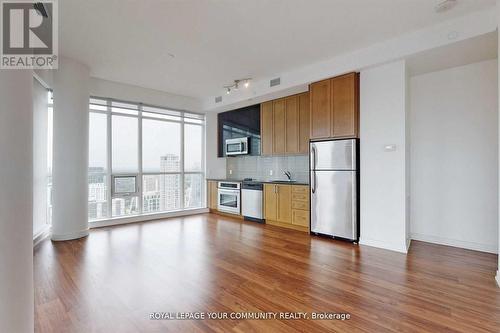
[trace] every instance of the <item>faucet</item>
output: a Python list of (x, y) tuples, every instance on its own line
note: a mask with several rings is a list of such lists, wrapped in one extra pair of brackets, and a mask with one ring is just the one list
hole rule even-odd
[(291, 172), (289, 171), (283, 171), (284, 175), (286, 175), (288, 179), (288, 181), (291, 181)]

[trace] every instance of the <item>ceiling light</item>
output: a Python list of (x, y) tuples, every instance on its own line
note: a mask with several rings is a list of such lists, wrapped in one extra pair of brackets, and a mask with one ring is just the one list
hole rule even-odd
[(434, 9), (436, 13), (442, 13), (451, 9), (455, 6), (457, 5), (458, 1), (456, 0), (445, 0), (443, 1), (442, 1), (435, 6)]
[(244, 79), (240, 79), (234, 80), (234, 83), (224, 86), (224, 90), (225, 88), (228, 95), (231, 91), (232, 90), (237, 91), (239, 88), (240, 82), (241, 82), (245, 83), (243, 84), (244, 88), (248, 88), (251, 78), (242, 78)]

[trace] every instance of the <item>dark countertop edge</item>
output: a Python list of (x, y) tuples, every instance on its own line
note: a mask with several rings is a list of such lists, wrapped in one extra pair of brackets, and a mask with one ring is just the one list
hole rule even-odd
[[(260, 183), (269, 184), (289, 185), (305, 185), (309, 186), (309, 183), (305, 182), (292, 182), (288, 183), (284, 182), (266, 181), (255, 181)], [(211, 178), (206, 178), (207, 181), (218, 181), (237, 182), (243, 182), (243, 180), (235, 179), (229, 179)]]

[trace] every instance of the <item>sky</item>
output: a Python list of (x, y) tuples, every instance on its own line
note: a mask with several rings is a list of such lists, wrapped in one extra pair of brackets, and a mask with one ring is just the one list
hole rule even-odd
[[(143, 119), (143, 172), (160, 172), (160, 157), (169, 154), (180, 155), (180, 124), (171, 122)], [(138, 172), (138, 118), (113, 115), (112, 119), (113, 173)], [(89, 158), (89, 167), (106, 167), (106, 114), (90, 113)], [(185, 124), (185, 169), (188, 171), (201, 168), (202, 144), (202, 127), (198, 125)]]

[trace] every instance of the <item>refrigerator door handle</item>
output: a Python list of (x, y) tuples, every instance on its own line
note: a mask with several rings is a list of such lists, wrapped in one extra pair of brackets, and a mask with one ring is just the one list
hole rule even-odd
[(358, 188), (357, 181), (357, 177), (355, 172), (352, 179), (353, 190), (351, 191), (352, 195), (352, 238), (353, 240), (357, 240), (358, 230), (358, 218), (357, 204), (358, 206), (357, 199), (357, 186)]
[(311, 189), (312, 193), (314, 194), (316, 190), (316, 171), (314, 170), (312, 170), (313, 175), (312, 178), (313, 182), (312, 182), (313, 184), (311, 185), (313, 185)]
[(316, 149), (314, 144), (312, 144), (311, 147), (311, 152), (312, 166), (312, 170), (316, 170)]

